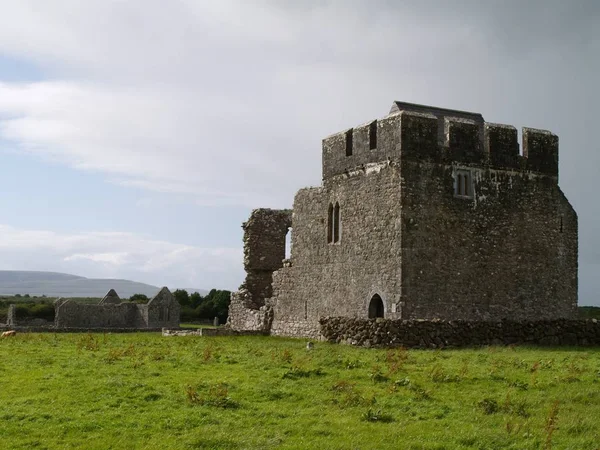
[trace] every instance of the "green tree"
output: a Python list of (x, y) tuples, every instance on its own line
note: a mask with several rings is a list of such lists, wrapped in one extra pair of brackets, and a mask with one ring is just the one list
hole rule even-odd
[(196, 308), (196, 312), (201, 319), (212, 320), (216, 317), (218, 317), (220, 323), (225, 323), (228, 316), (228, 309), (230, 301), (231, 291), (212, 289), (204, 298), (201, 304)]
[(204, 299), (200, 294), (199, 292), (193, 292), (190, 296), (190, 306), (195, 309), (202, 303)]
[(173, 292), (173, 294), (175, 298), (181, 306), (185, 306), (190, 305), (190, 297), (187, 291), (182, 289), (178, 289)]

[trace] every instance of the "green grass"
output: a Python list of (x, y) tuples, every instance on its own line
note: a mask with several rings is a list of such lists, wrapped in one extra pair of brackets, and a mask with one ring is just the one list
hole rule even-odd
[(600, 443), (600, 349), (544, 349), (517, 347), (450, 350), (394, 350), (362, 349), (316, 342), (314, 350), (305, 350), (305, 341), (264, 337), (163, 337), (153, 333), (131, 334), (23, 334), (0, 340), (0, 439), (2, 448), (31, 449), (57, 448), (114, 449), (355, 449), (598, 449)]
[(194, 329), (207, 328), (211, 329), (216, 328), (218, 328), (214, 326), (209, 324), (197, 323), (181, 323), (180, 326), (181, 328), (190, 329)]
[(600, 307), (592, 306), (579, 306), (578, 309), (580, 317), (585, 318), (593, 318), (600, 319)]

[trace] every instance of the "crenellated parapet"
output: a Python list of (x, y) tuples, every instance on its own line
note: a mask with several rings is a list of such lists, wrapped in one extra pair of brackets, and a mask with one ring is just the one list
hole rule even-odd
[(369, 164), (386, 161), (419, 160), (448, 165), (455, 164), (487, 167), (499, 170), (525, 171), (558, 178), (558, 137), (549, 131), (530, 128), (522, 128), (523, 155), (520, 154), (517, 130), (514, 126), (484, 122), (481, 114), (395, 102), (390, 115), (332, 135), (323, 140), (323, 180)]

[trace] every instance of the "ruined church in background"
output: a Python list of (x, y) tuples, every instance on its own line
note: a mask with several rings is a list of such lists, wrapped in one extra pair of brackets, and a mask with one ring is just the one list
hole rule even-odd
[[(243, 226), (246, 279), (232, 298), (228, 324), (235, 330), (251, 330), (291, 336), (319, 336), (319, 318), (332, 316), (399, 319), (530, 320), (577, 317), (578, 227), (576, 213), (558, 185), (558, 137), (549, 131), (522, 128), (522, 156), (515, 127), (485, 122), (480, 114), (399, 102), (394, 102), (388, 116), (324, 138), (322, 150), (323, 186), (301, 189), (295, 196), (293, 210), (257, 209)], [(286, 233), (291, 232), (291, 258), (285, 259)]]

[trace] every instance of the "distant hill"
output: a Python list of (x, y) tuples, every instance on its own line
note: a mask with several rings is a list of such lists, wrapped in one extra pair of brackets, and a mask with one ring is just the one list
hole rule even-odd
[[(0, 271), (0, 295), (28, 294), (32, 296), (38, 296), (45, 295), (49, 297), (103, 297), (111, 288), (115, 290), (121, 298), (127, 298), (137, 293), (153, 297), (158, 291), (160, 287), (122, 279), (93, 279), (64, 273), (33, 271)], [(187, 289), (190, 293), (197, 290), (202, 296), (209, 292), (201, 289)]]

